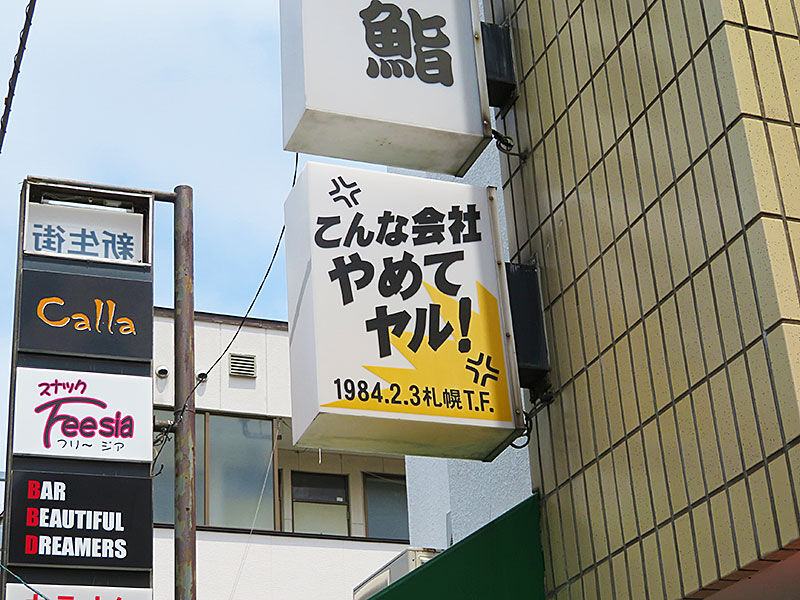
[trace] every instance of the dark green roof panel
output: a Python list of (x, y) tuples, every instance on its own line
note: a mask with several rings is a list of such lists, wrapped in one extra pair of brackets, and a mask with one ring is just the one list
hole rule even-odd
[(375, 600), (544, 600), (544, 570), (540, 531), (540, 505), (538, 495), (534, 495), (452, 547), (370, 598)]

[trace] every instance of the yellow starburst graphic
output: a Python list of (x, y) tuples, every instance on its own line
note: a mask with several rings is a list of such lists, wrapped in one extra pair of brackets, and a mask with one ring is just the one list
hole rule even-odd
[(508, 422), (512, 419), (498, 299), (477, 281), (478, 313), (472, 311), (468, 329), (469, 351), (463, 352), (458, 348), (462, 337), (460, 327), (461, 319), (459, 301), (442, 293), (436, 287), (424, 283), (432, 301), (441, 306), (441, 318), (453, 326), (453, 339), (447, 339), (436, 351), (431, 348), (426, 335), (416, 353), (408, 347), (413, 333), (407, 330), (400, 336), (390, 336), (392, 345), (412, 364), (413, 368), (384, 367), (363, 365), (364, 368), (386, 382), (386, 387), (371, 393), (368, 399), (342, 400), (323, 405), (330, 407), (435, 416), (440, 416)]

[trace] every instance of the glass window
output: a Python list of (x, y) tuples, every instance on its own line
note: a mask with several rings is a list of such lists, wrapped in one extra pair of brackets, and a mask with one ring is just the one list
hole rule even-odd
[(405, 476), (364, 473), (364, 482), (367, 522), (367, 537), (399, 540), (409, 540), (409, 534), (406, 483)]
[(274, 497), (273, 462), (270, 458), (273, 450), (272, 421), (216, 415), (209, 415), (209, 462), (208, 466), (209, 488), (209, 525), (250, 529), (257, 513), (255, 529), (274, 530)]
[[(153, 479), (153, 518), (155, 523), (174, 523), (174, 440), (172, 436), (161, 453), (155, 466), (155, 473), (161, 473)], [(201, 413), (197, 413), (195, 441), (196, 453), (196, 486), (197, 524), (205, 524), (205, 416)], [(155, 409), (154, 413), (157, 420), (166, 421), (175, 418), (172, 410)]]
[(349, 517), (347, 495), (347, 477), (343, 475), (292, 472), (293, 525), (294, 531), (300, 533), (338, 535), (349, 536)]

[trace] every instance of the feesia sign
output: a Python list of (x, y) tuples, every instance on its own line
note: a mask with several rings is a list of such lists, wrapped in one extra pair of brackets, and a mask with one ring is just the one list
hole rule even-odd
[(152, 385), (149, 377), (44, 369), (16, 368), (13, 454), (146, 462), (152, 459)]
[(30, 586), (36, 590), (35, 592), (21, 584), (7, 584), (6, 589), (6, 600), (56, 600), (152, 600), (152, 590), (148, 588), (132, 588), (47, 585), (34, 584)]
[(150, 360), (152, 356), (152, 281), (69, 274), (23, 269), (21, 285), (22, 289), (19, 330), (19, 349), (24, 351), (122, 359)]
[(284, 146), (287, 150), (460, 175), (466, 171), (492, 136), (485, 81), (477, 0), (291, 0), (281, 0), (281, 26)]
[(521, 403), (504, 288), (504, 268), (496, 243), (496, 215), (486, 189), (425, 179), (309, 163), (286, 203), (287, 247), (294, 442), (303, 446), (357, 451), (479, 458), (487, 458), (520, 427), (519, 410)]
[(150, 569), (152, 565), (152, 481), (148, 478), (98, 476), (45, 472), (15, 471), (12, 476), (11, 509), (8, 556), (12, 564), (43, 566), (66, 566), (121, 569)]

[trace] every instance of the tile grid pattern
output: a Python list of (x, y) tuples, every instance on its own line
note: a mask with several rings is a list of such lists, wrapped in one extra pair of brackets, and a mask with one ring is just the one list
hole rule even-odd
[(800, 68), (799, 11), (791, 0), (527, 0), (521, 2), (494, 0), (490, 9), (495, 21), (512, 24), (521, 95), (501, 125), (533, 156), (525, 162), (509, 158), (503, 168), (512, 259), (541, 264), (556, 402), (536, 416), (532, 458), (534, 481), (544, 497), (548, 589), (554, 598), (700, 598), (792, 551), (774, 552), (797, 541), (800, 432), (792, 348), (799, 349), (800, 287), (794, 253), (800, 240), (798, 120), (800, 89), (790, 74)]

